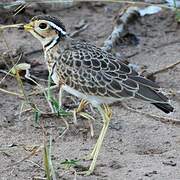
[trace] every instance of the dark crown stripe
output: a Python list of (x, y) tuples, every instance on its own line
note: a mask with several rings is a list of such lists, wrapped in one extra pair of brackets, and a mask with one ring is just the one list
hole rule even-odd
[(54, 17), (47, 15), (40, 15), (36, 16), (31, 19), (32, 21), (39, 20), (45, 20), (49, 21), (53, 23), (59, 27), (64, 31), (66, 31), (65, 27), (61, 20), (55, 17)]

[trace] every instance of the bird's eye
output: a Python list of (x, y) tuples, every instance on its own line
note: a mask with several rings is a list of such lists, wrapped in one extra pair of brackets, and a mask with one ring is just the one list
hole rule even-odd
[(40, 29), (46, 29), (47, 28), (47, 24), (45, 23), (40, 23), (39, 26)]

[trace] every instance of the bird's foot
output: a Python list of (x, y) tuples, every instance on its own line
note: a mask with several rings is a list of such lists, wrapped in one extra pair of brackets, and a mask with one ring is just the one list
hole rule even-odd
[(82, 112), (88, 104), (89, 104), (86, 100), (82, 99), (78, 107), (79, 108), (74, 109), (73, 112), (73, 123), (76, 125), (78, 125), (77, 119), (77, 115), (78, 115), (88, 120), (88, 121), (90, 128), (92, 138), (94, 136), (94, 132), (93, 128), (92, 121), (95, 121), (95, 119), (89, 114), (85, 112)]
[(83, 114), (82, 112), (88, 104), (88, 102), (86, 100), (82, 99), (78, 107), (79, 108), (75, 108), (73, 114), (74, 120), (73, 118), (74, 122), (73, 120), (74, 124), (78, 125), (77, 124), (77, 114), (80, 114), (81, 116), (86, 118), (86, 114)]

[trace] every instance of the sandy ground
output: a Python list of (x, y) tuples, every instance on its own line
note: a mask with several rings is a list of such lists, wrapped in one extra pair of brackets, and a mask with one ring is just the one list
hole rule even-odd
[[(134, 179), (139, 180), (176, 180), (180, 179), (180, 128), (179, 124), (164, 123), (157, 119), (151, 118), (144, 115), (127, 110), (121, 104), (112, 106), (113, 110), (113, 117), (105, 140), (99, 156), (96, 169), (93, 175), (87, 177), (77, 176), (77, 180), (130, 180)], [(21, 161), (31, 153), (22, 147), (31, 147), (43, 145), (44, 137), (42, 128), (34, 122), (34, 114), (30, 112), (24, 113), (19, 119), (19, 114), (23, 99), (0, 92), (0, 174), (0, 179), (5, 180), (17, 180), (32, 179), (35, 177), (44, 177), (43, 162), (43, 155), (42, 151), (37, 152), (35, 155), (23, 161)], [(148, 72), (152, 72), (167, 66), (180, 60), (180, 32), (179, 27), (174, 18), (174, 14), (170, 11), (165, 10), (157, 14), (143, 17), (140, 22), (130, 26), (130, 30), (139, 38), (140, 42), (138, 46), (126, 45), (121, 45), (118, 51), (126, 57), (131, 57), (127, 60), (139, 66), (147, 66)], [(95, 136), (91, 139), (89, 129), (84, 129), (84, 121), (80, 120), (78, 128), (71, 124), (70, 128), (63, 137), (59, 136), (65, 126), (62, 119), (55, 117), (41, 118), (41, 121), (44, 126), (47, 133), (46, 138), (50, 136), (53, 138), (52, 151), (52, 159), (57, 176), (63, 175), (64, 171), (61, 162), (67, 159), (80, 159), (90, 151), (95, 143), (101, 128), (102, 124), (100, 117), (96, 112), (95, 116), (97, 120), (94, 124)], [(47, 10), (48, 14), (60, 16), (70, 32), (74, 31), (74, 27), (82, 18), (88, 22), (89, 27), (76, 38), (90, 40), (100, 46), (112, 31), (113, 19), (121, 5), (119, 4), (106, 4), (102, 6), (93, 6), (84, 3), (74, 7), (64, 10), (54, 12)], [(41, 48), (41, 44), (28, 33), (11, 29), (3, 32), (10, 49), (13, 51), (22, 47), (24, 52), (27, 53)], [(168, 92), (171, 90), (180, 91), (180, 65), (176, 67), (165, 72), (156, 75), (156, 82)], [(176, 110), (173, 114), (169, 115), (164, 114), (153, 106), (140, 102), (133, 101), (128, 103), (128, 105), (148, 113), (160, 116), (179, 119), (180, 115), (180, 100), (178, 92), (175, 96), (171, 96), (172, 102)], [(35, 53), (25, 58), (28, 62), (38, 61), (42, 64), (33, 69), (45, 71), (46, 67), (43, 63), (43, 53)], [(1, 86), (10, 91), (19, 91), (16, 80), (8, 76)], [(32, 96), (32, 101), (36, 103), (40, 109), (49, 110), (47, 103), (42, 95)], [(75, 179), (72, 171), (64, 174), (60, 179), (67, 180)], [(32, 92), (35, 87), (24, 81), (25, 92)], [(7, 52), (7, 49), (1, 37), (0, 49), (0, 53)], [(91, 162), (81, 162), (77, 163), (88, 167)], [(42, 12), (31, 12), (31, 16)], [(72, 117), (66, 120), (72, 123)], [(4, 77), (4, 74), (0, 73), (0, 78)], [(31, 18), (28, 15), (25, 20)]]

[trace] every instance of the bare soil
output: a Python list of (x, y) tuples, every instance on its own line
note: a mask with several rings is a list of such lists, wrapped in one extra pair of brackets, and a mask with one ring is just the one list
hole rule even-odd
[[(180, 127), (178, 124), (164, 123), (159, 120), (137, 113), (127, 110), (120, 104), (112, 106), (113, 112), (113, 117), (101, 151), (98, 160), (96, 169), (93, 175), (87, 177), (77, 176), (77, 180), (130, 180), (134, 179), (139, 180), (176, 180), (180, 179)], [(96, 141), (101, 129), (102, 125), (99, 114), (95, 112), (96, 121), (94, 125), (95, 136), (91, 138), (87, 123), (79, 118), (79, 126), (71, 125), (69, 130), (61, 137), (62, 130), (65, 125), (61, 118), (55, 117), (41, 117), (39, 126), (34, 120), (34, 112), (29, 112), (23, 113), (20, 118), (19, 114), (23, 100), (17, 97), (0, 91), (0, 179), (5, 180), (19, 180), (32, 179), (36, 177), (45, 177), (43, 161), (43, 151), (41, 150), (31, 157), (24, 160), (31, 153), (28, 147), (42, 146), (45, 139), (51, 135), (53, 139), (52, 148), (52, 159), (57, 176), (61, 179), (67, 180), (74, 179), (74, 175), (72, 171), (65, 172), (61, 163), (66, 159), (79, 159), (89, 153)], [(139, 39), (139, 43), (137, 46), (129, 45), (120, 45), (117, 51), (127, 57), (128, 61), (141, 67), (146, 66), (149, 73), (165, 67), (180, 60), (180, 28), (176, 21), (172, 11), (165, 9), (159, 13), (141, 18), (141, 22), (130, 25), (130, 32), (134, 33)], [(86, 20), (89, 25), (87, 29), (79, 34), (78, 38), (89, 40), (100, 46), (112, 31), (113, 25), (113, 19), (117, 12), (124, 5), (111, 3), (102, 5), (98, 3), (93, 4), (89, 3), (78, 3), (75, 7), (53, 11), (47, 8), (46, 13), (60, 17), (66, 25), (67, 30), (72, 33), (75, 29), (75, 25), (82, 19)], [(10, 29), (3, 32), (10, 50), (14, 52), (18, 49), (22, 48), (24, 53), (26, 53), (42, 48), (40, 43), (28, 33), (14, 29)], [(165, 72), (156, 75), (156, 82), (167, 92), (180, 90), (180, 65)], [(172, 103), (175, 108), (175, 112), (170, 115), (164, 114), (153, 106), (145, 103), (136, 101), (128, 102), (128, 105), (144, 112), (170, 118), (180, 119), (180, 100), (178, 91), (174, 96), (170, 96)], [(46, 71), (47, 69), (44, 63), (42, 52), (29, 55), (22, 59), (31, 63), (38, 62), (41, 64), (32, 68), (34, 72), (41, 70)], [(9, 91), (20, 92), (15, 78), (7, 76), (1, 87)], [(35, 95), (30, 98), (41, 110), (50, 111), (47, 103), (43, 95)], [(43, 9), (36, 13), (32, 10), (19, 15), (15, 22), (21, 22), (26, 21), (36, 14), (42, 14)], [(31, 92), (35, 89), (34, 85), (24, 82), (24, 87), (27, 93)], [(0, 52), (1, 54), (8, 51), (8, 50), (1, 35)], [(11, 23), (12, 16), (6, 14), (6, 20), (5, 24)], [(81, 161), (77, 163), (87, 167), (91, 163)], [(72, 118), (65, 119), (70, 123), (72, 122)], [(0, 78), (4, 77), (4, 73), (0, 73)], [(43, 135), (46, 130), (46, 137)], [(27, 104), (24, 109), (29, 107)]]

